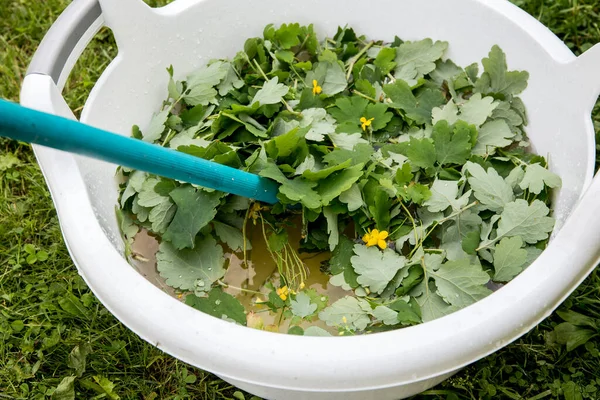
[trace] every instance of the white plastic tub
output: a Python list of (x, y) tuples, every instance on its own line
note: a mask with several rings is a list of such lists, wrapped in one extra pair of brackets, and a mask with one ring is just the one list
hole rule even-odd
[(600, 47), (596, 46), (577, 59), (560, 40), (530, 16), (504, 0), (426, 0), (322, 1), (282, 2), (278, 0), (179, 0), (162, 9), (150, 9), (140, 0), (99, 0), (101, 11), (94, 0), (75, 0), (48, 35), (23, 84), (21, 102), (26, 106), (74, 118), (61, 95), (62, 86), (79, 54), (103, 23), (113, 30), (120, 52), (95, 85), (82, 113), (82, 121), (98, 127), (128, 135), (133, 124), (146, 125), (163, 100), (167, 85), (165, 68), (172, 63), (178, 79), (215, 57), (232, 57), (248, 37), (259, 36), (265, 24), (289, 22), (314, 23), (319, 35), (333, 34), (338, 25), (349, 25), (372, 38), (393, 38), (395, 34), (407, 40), (429, 37), (450, 41), (449, 57), (462, 66), (482, 59), (496, 43), (506, 52), (510, 68), (530, 71), (530, 85), (522, 96), (529, 113), (528, 133), (536, 152), (549, 156), (551, 169), (562, 177), (563, 185), (554, 202), (557, 229), (549, 246), (535, 262), (509, 284), (478, 303), (443, 318), (417, 326), (389, 332), (355, 337), (304, 337), (271, 333), (242, 327), (198, 312), (159, 290), (129, 266), (122, 254), (123, 247), (114, 213), (118, 190), (114, 177), (116, 166), (36, 146), (35, 151), (53, 196), (66, 242), (77, 268), (94, 293), (117, 318), (144, 339), (181, 360), (214, 373), (244, 390), (271, 399), (399, 399), (422, 391), (442, 381), (462, 367), (497, 350), (529, 331), (559, 305), (593, 269), (600, 257), (600, 177), (592, 181), (595, 147), (590, 113), (600, 91)]

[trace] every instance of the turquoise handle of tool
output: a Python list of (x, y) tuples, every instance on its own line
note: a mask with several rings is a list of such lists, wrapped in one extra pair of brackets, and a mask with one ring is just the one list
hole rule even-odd
[(167, 148), (112, 133), (69, 119), (23, 107), (11, 102), (0, 100), (0, 135), (25, 142), (32, 143), (94, 158), (161, 176), (191, 183), (221, 191), (273, 204), (277, 202), (278, 186), (275, 182), (257, 175), (209, 161)]

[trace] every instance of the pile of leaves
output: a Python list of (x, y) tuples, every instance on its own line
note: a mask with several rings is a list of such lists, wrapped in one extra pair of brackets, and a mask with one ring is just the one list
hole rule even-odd
[[(525, 107), (518, 95), (527, 87), (528, 72), (508, 70), (505, 54), (495, 45), (484, 60), (481, 75), (477, 62), (463, 69), (444, 57), (449, 43), (427, 39), (410, 42), (397, 37), (391, 42), (369, 40), (345, 26), (332, 37), (319, 42), (312, 26), (285, 25), (265, 27), (263, 38), (250, 38), (233, 60), (215, 60), (178, 82), (169, 68), (168, 98), (146, 129), (133, 128), (136, 138), (266, 177), (279, 183), (278, 204), (270, 205), (137, 171), (120, 169), (123, 179), (119, 213), (123, 234), (129, 246), (139, 229), (144, 229), (160, 240), (156, 267), (168, 285), (186, 294), (186, 303), (213, 316), (261, 328), (236, 298), (222, 291), (227, 264), (225, 252), (245, 253), (252, 249), (245, 232), (248, 224), (258, 224), (280, 274), (278, 281), (266, 286), (264, 306), (291, 317), (294, 325), (320, 320), (346, 334), (382, 331), (433, 320), (476, 302), (516, 276), (541, 253), (554, 226), (549, 207), (551, 189), (561, 186), (560, 178), (548, 170), (545, 158), (526, 151), (529, 145), (524, 128), (527, 123)], [(332, 303), (303, 284), (306, 273), (297, 252), (331, 252), (331, 259), (323, 265), (322, 272), (331, 275), (330, 283), (348, 290), (348, 295)], [(295, 325), (289, 333), (328, 335), (315, 325), (305, 330)], [(289, 230), (301, 230), (301, 243), (289, 243)]]

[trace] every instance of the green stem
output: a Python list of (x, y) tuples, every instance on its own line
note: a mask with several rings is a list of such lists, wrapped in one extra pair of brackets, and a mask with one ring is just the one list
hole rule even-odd
[(217, 283), (224, 288), (229, 288), (241, 291), (242, 292), (248, 293), (262, 295), (260, 296), (264, 295), (264, 293), (252, 290), (242, 288), (230, 285), (220, 280), (217, 280)]
[(346, 78), (347, 82), (349, 80), (352, 73), (352, 70), (356, 62), (365, 54), (367, 50), (373, 46), (374, 42), (372, 41), (368, 43), (351, 59), (349, 63)]
[(352, 92), (357, 95), (364, 98), (369, 100), (375, 103), (379, 102), (375, 99), (355, 89), (353, 89)]

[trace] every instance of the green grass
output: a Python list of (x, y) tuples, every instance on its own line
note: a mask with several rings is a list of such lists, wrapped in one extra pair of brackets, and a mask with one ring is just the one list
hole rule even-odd
[[(102, 399), (239, 399), (242, 394), (212, 375), (182, 363), (144, 342), (122, 325), (96, 300), (77, 273), (66, 250), (48, 190), (29, 146), (0, 138), (0, 399)], [(562, 311), (571, 310), (592, 318), (588, 327), (565, 325), (558, 314), (554, 314), (517, 342), (463, 370), (449, 380), (417, 397), (421, 399), (600, 399), (600, 331), (596, 325), (600, 325), (600, 275), (594, 272), (561, 307)], [(31, 56), (48, 28), (69, 1), (65, 0), (1, 0), (0, 5), (0, 96), (17, 101), (20, 84)], [(515, 2), (548, 26), (578, 54), (600, 41), (599, 15), (600, 5), (594, 0), (516, 0)], [(80, 110), (91, 86), (117, 52), (110, 32), (104, 31), (91, 43), (66, 86), (67, 100), (74, 110)], [(565, 343), (578, 338), (589, 339), (586, 343), (568, 352)], [(594, 112), (595, 127), (600, 131), (600, 113)], [(70, 381), (75, 394), (70, 394)]]

